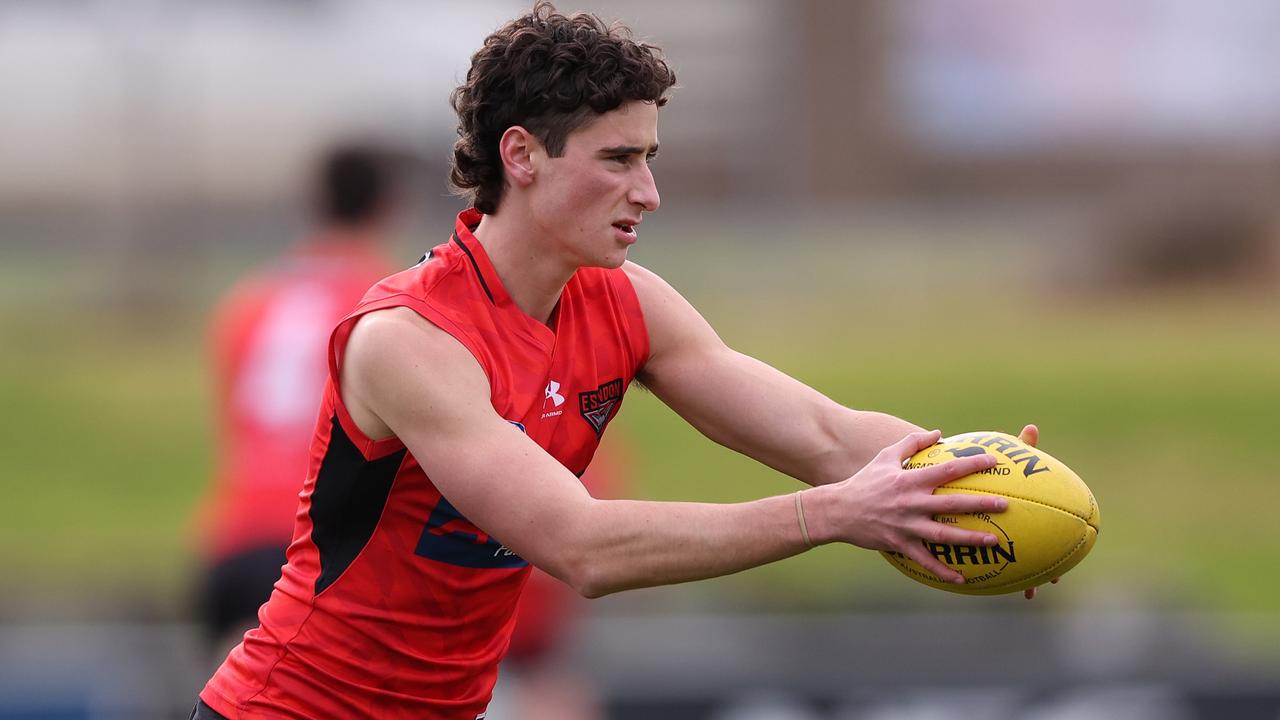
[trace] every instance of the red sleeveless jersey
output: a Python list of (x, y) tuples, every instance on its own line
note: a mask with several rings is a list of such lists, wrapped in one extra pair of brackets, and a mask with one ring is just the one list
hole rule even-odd
[(343, 405), (337, 386), (345, 344), (357, 320), (367, 312), (399, 306), (410, 308), (460, 341), (474, 356), (490, 380), (493, 407), (574, 474), (583, 474), (609, 421), (617, 414), (624, 392), (648, 355), (648, 338), (635, 292), (622, 270), (580, 268), (561, 293), (553, 329), (528, 317), (512, 301), (471, 229), (482, 217), (471, 209), (459, 215), (454, 236), (415, 267), (382, 280), (335, 330), (330, 341), (330, 370), (286, 566), (259, 618), (261, 626), (248, 632), (202, 691), (201, 699), (227, 718), (420, 718), (470, 720), (483, 716), (514, 625), (516, 603), (530, 566), (460, 514), (439, 491), (397, 437), (374, 441), (361, 434)]

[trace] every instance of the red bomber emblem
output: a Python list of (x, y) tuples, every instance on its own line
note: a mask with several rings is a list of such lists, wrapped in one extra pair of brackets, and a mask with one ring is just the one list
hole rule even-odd
[(623, 393), (622, 381), (620, 378), (603, 383), (595, 390), (578, 393), (580, 414), (593, 428), (598, 435), (602, 434), (604, 428), (621, 398)]

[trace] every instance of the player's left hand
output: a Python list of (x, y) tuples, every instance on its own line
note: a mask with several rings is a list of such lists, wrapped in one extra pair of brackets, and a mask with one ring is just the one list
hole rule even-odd
[[(1019, 435), (1019, 439), (1024, 443), (1033, 447), (1037, 446), (1039, 439), (1039, 431), (1037, 426), (1033, 424), (1028, 424), (1023, 429)], [(1037, 591), (1037, 586), (1024, 590), (1024, 599), (1031, 600), (1035, 598)], [(1061, 578), (1052, 578), (1051, 584), (1057, 584)]]

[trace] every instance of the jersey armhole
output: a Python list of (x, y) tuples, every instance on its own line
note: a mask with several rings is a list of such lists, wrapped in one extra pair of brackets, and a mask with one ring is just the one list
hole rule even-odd
[(367, 460), (374, 460), (397, 451), (405, 446), (398, 437), (393, 436), (377, 440), (367, 437), (360, 429), (350, 415), (341, 397), (340, 374), (342, 359), (348, 339), (358, 320), (366, 314), (379, 310), (400, 307), (410, 309), (460, 342), (473, 356), (492, 385), (491, 372), (482, 355), (479, 344), (473, 339), (456, 323), (432, 306), (411, 295), (396, 294), (362, 306), (342, 320), (331, 335), (328, 354), (329, 376), (328, 381), (333, 397), (334, 412), (344, 431)]

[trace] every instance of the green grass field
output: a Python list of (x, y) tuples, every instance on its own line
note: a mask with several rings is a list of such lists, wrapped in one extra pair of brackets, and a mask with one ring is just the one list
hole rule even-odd
[[(1055, 591), (1059, 602), (1128, 598), (1153, 604), (1235, 610), (1280, 611), (1280, 581), (1271, 571), (1280, 528), (1271, 518), (1276, 473), (1270, 468), (1280, 393), (1280, 349), (1275, 296), (1216, 292), (1089, 297), (995, 282), (1003, 271), (972, 262), (968, 269), (905, 272), (903, 264), (859, 264), (857, 247), (818, 242), (795, 257), (761, 262), (764, 249), (729, 257), (722, 240), (709, 247), (654, 246), (640, 257), (687, 293), (729, 342), (853, 406), (883, 410), (950, 432), (990, 428), (1014, 431), (1030, 420), (1042, 426), (1042, 447), (1067, 462), (1092, 486), (1102, 511), (1102, 533), (1092, 555)], [(1, 319), (0, 394), (7, 411), (0, 420), (6, 512), (0, 527), (0, 560), (6, 569), (7, 607), (73, 607), (92, 615), (100, 603), (148, 597), (159, 613), (179, 613), (190, 564), (189, 520), (206, 478), (210, 454), (201, 324), (211, 291), (226, 280), (217, 277), (155, 318), (99, 306), (43, 303), (37, 295), (10, 297)], [(639, 492), (654, 498), (731, 501), (790, 490), (794, 482), (703, 440), (650, 395), (632, 392), (616, 427), (631, 440)], [(872, 553), (829, 546), (785, 563), (704, 584), (720, 603), (736, 606), (840, 607), (849, 605), (1014, 602), (957, 598), (914, 586)], [(46, 272), (38, 263), (3, 273)]]

